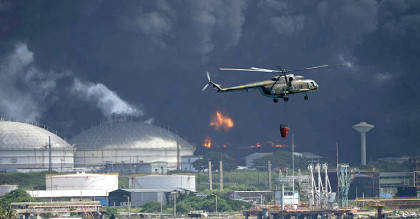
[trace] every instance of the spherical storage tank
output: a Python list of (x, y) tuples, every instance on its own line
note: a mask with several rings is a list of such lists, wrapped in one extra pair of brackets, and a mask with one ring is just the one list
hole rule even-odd
[(75, 166), (88, 168), (101, 167), (108, 163), (112, 163), (117, 164), (122, 163), (126, 164), (135, 163), (149, 163), (157, 161), (168, 162), (168, 169), (175, 169), (177, 164), (177, 149), (178, 147), (180, 156), (191, 156), (196, 148), (177, 135), (167, 130), (148, 123), (132, 121), (109, 121), (88, 129), (70, 139), (70, 143), (75, 145), (76, 149), (75, 156)]
[(50, 136), (51, 148), (51, 158), (52, 168), (58, 171), (68, 169), (72, 169), (74, 165), (74, 147), (69, 144), (57, 135), (37, 126), (25, 123), (0, 120), (0, 169), (8, 171), (19, 170), (26, 170), (30, 171), (43, 170), (48, 170), (49, 166), (49, 138)]

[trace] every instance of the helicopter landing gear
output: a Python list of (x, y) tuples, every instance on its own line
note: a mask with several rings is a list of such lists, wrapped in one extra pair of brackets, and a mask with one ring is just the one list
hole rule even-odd
[(283, 98), (284, 102), (286, 102), (290, 99), (287, 97), (285, 97)]
[(304, 99), (304, 100), (308, 100), (308, 98), (307, 94), (305, 94)]
[(278, 98), (274, 98), (273, 101), (275, 103), (279, 102), (278, 101)]

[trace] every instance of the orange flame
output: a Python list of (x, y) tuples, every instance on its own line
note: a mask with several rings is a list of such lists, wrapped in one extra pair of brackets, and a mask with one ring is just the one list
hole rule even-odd
[(212, 146), (212, 144), (211, 137), (207, 136), (204, 140), (203, 146), (207, 148), (211, 148)]
[(248, 146), (251, 148), (260, 148), (263, 146), (259, 143), (255, 143), (257, 144), (255, 145)]
[(273, 147), (279, 148), (280, 147), (286, 147), (286, 145), (278, 144), (276, 144), (272, 141), (268, 141), (269, 144)]
[(233, 120), (227, 116), (222, 114), (221, 112), (217, 111), (215, 115), (213, 115), (209, 124), (210, 126), (214, 126), (217, 131), (222, 131), (220, 130), (227, 131), (232, 128), (233, 128), (234, 124)]

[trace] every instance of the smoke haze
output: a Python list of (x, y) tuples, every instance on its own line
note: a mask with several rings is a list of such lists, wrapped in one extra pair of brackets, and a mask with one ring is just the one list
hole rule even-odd
[[(350, 127), (364, 120), (376, 126), (367, 135), (367, 150), (368, 160), (386, 156), (419, 155), (420, 93), (418, 88), (420, 47), (420, 4), (415, 0), (348, 0), (344, 1), (326, 0), (319, 1), (265, 0), (214, 0), (210, 1), (192, 0), (123, 1), (118, 3), (98, 0), (84, 1), (22, 1), (2, 0), (0, 4), (0, 68), (0, 114), (5, 117), (35, 120), (57, 129), (59, 134), (69, 136), (115, 114), (151, 117), (154, 123), (164, 124), (198, 147), (197, 153), (209, 150), (201, 145), (208, 135), (214, 142), (229, 143), (225, 151), (238, 156), (252, 152), (244, 149), (259, 142), (262, 146), (254, 149), (261, 151), (271, 147), (268, 140), (280, 145), (290, 145), (289, 139), (280, 139), (278, 130), (279, 124), (288, 124), (295, 137), (297, 151), (307, 151), (331, 158), (335, 157), (335, 141), (339, 142), (342, 162), (358, 162), (360, 150), (360, 135)], [(245, 68), (249, 67), (274, 68), (279, 65), (288, 70), (339, 62), (347, 65), (302, 72), (305, 77), (316, 80), (320, 87), (316, 93), (309, 93), (309, 101), (303, 100), (303, 95), (293, 95), (287, 103), (276, 103), (257, 92), (241, 92), (220, 94), (211, 89), (200, 91), (206, 81), (205, 72), (209, 71), (214, 82), (220, 83), (223, 87), (270, 79), (275, 75), (244, 72), (219, 72), (219, 67)], [(235, 122), (235, 127), (227, 132), (219, 132), (209, 125), (209, 117), (217, 111), (226, 112)]]

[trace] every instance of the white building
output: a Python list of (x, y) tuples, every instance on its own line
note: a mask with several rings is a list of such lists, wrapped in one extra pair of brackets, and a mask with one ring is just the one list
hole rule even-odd
[[(290, 205), (291, 204), (299, 204), (299, 192), (295, 190), (293, 194), (293, 191), (285, 191), (284, 194), (284, 204)], [(281, 204), (281, 191), (276, 191), (274, 195), (275, 197), (275, 203), (277, 204)]]
[(129, 189), (160, 189), (170, 191), (176, 190), (179, 191), (189, 191), (196, 192), (196, 188), (195, 175), (156, 175), (138, 176), (130, 176), (129, 181)]
[(51, 144), (51, 157), (52, 169), (55, 171), (66, 171), (71, 170), (74, 166), (74, 147), (55, 134), (43, 128), (34, 125), (18, 122), (0, 120), (0, 170), (13, 172), (18, 171), (22, 172), (39, 171), (44, 171), (49, 169), (49, 137)]
[(202, 156), (185, 156), (181, 158), (181, 169), (182, 171), (191, 172), (197, 172), (199, 171), (195, 169), (192, 164), (197, 160), (200, 159), (202, 159)]
[(255, 153), (251, 154), (245, 157), (246, 165), (247, 169), (251, 169), (254, 168), (254, 160), (261, 158), (265, 156), (272, 155), (272, 153)]

